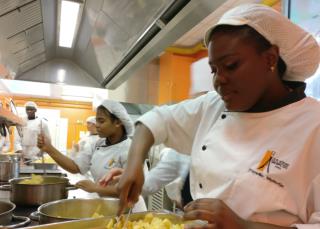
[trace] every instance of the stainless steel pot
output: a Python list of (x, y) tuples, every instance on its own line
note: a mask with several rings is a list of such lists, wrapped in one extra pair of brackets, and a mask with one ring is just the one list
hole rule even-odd
[(40, 224), (52, 223), (57, 222), (67, 221), (81, 219), (91, 218), (95, 215), (108, 216), (115, 216), (117, 213), (119, 205), (119, 199), (113, 198), (98, 198), (94, 199), (68, 199), (56, 201), (44, 204), (39, 207), (37, 212), (30, 215), (33, 220), (38, 220)]
[[(16, 206), (13, 203), (4, 201), (0, 201), (0, 225), (5, 227), (6, 228), (14, 228), (24, 226), (30, 223), (30, 219), (28, 217), (20, 216), (16, 216), (12, 214)], [(17, 224), (13, 224), (9, 225), (12, 221), (13, 219), (21, 221), (23, 221)]]
[(31, 179), (31, 177), (17, 178), (9, 180), (10, 185), (4, 185), (0, 186), (0, 190), (11, 191), (10, 200), (14, 203), (18, 205), (24, 205), (35, 206), (43, 204), (48, 202), (67, 198), (69, 190), (73, 190), (77, 188), (69, 184), (69, 180), (67, 178), (54, 176), (43, 176), (44, 180), (42, 184), (20, 184), (20, 182), (26, 179)]
[(13, 178), (17, 178), (19, 176), (20, 168), (20, 156), (16, 154), (0, 154), (0, 181), (7, 181)]

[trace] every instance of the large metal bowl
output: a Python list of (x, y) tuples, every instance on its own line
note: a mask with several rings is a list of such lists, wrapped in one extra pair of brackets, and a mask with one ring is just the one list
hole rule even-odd
[(9, 180), (10, 185), (4, 185), (0, 186), (0, 190), (11, 191), (10, 200), (14, 203), (18, 205), (38, 206), (42, 204), (57, 200), (66, 199), (68, 194), (69, 190), (75, 189), (75, 187), (70, 185), (68, 179), (63, 177), (51, 176), (43, 176), (44, 180), (41, 184), (21, 184), (20, 182), (26, 179), (31, 179), (31, 177), (17, 178)]
[[(110, 220), (112, 220), (112, 217), (104, 217), (106, 218), (89, 219), (76, 220), (74, 221), (68, 222), (64, 222), (42, 225), (33, 227), (29, 227), (27, 228), (42, 229), (66, 229), (70, 228), (85, 229), (105, 229)], [(151, 212), (157, 217), (163, 219), (170, 219), (171, 222), (176, 223), (187, 223), (187, 225), (198, 227), (206, 225), (205, 221), (198, 220), (192, 221), (184, 221), (182, 216), (173, 213), (155, 212)], [(133, 221), (136, 220), (142, 219), (144, 218), (146, 214), (151, 213), (149, 212), (142, 212), (140, 213), (134, 213), (130, 215), (129, 220)]]
[[(24, 226), (30, 223), (30, 219), (27, 217), (21, 216), (17, 216), (13, 215), (13, 212), (16, 207), (14, 203), (4, 201), (0, 201), (0, 222), (1, 228), (14, 228)], [(22, 222), (15, 224), (11, 224), (13, 219), (15, 219), (21, 221), (23, 221)], [(4, 226), (4, 227), (1, 226), (5, 225)], [(12, 225), (9, 225), (10, 224)]]
[(39, 223), (41, 224), (57, 222), (89, 218), (93, 217), (95, 213), (105, 217), (108, 216), (115, 216), (118, 210), (119, 204), (119, 199), (113, 198), (98, 198), (94, 199), (68, 199), (51, 202), (41, 205), (38, 209), (37, 215), (39, 216)]

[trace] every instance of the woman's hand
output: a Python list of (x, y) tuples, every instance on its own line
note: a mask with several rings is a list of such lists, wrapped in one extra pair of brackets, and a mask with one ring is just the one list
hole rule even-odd
[(142, 188), (144, 181), (143, 164), (146, 157), (151, 146), (153, 145), (154, 141), (153, 135), (149, 129), (141, 123), (137, 123), (136, 127), (132, 142), (130, 147), (128, 161), (127, 166), (124, 172), (119, 181), (118, 186), (118, 191), (120, 200), (120, 204), (118, 212), (118, 215), (120, 215), (126, 207), (131, 206), (138, 201)]
[(90, 193), (97, 192), (98, 188), (98, 185), (97, 184), (90, 180), (82, 180), (78, 182), (74, 185), (77, 187), (85, 191)]
[(103, 187), (104, 187), (110, 184), (114, 184), (118, 182), (120, 178), (124, 171), (124, 169), (120, 168), (112, 168), (103, 178), (99, 180), (99, 185)]
[(206, 198), (208, 199), (199, 199), (191, 202), (185, 206), (184, 211), (185, 211), (184, 218), (188, 220), (193, 220), (198, 219), (208, 221), (208, 225), (201, 227), (188, 227), (186, 228), (198, 229), (202, 228), (211, 229), (229, 228), (236, 229), (243, 229), (247, 228), (246, 225), (246, 221), (241, 218), (235, 213), (222, 201), (218, 199), (212, 199)]
[(37, 138), (37, 147), (43, 151), (43, 152), (47, 152), (50, 151), (50, 150), (52, 147), (50, 140), (43, 135), (44, 134), (39, 134)]
[(126, 207), (130, 207), (132, 206), (138, 201), (140, 193), (141, 193), (144, 180), (143, 166), (140, 164), (131, 163), (124, 171), (124, 172), (120, 179), (117, 188), (118, 186), (118, 190), (120, 201), (120, 205), (118, 213), (119, 216)]

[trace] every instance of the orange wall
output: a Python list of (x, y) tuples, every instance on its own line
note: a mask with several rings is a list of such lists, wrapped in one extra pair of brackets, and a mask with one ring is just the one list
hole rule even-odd
[(181, 55), (170, 52), (165, 52), (160, 58), (159, 89), (158, 104), (173, 103), (181, 101), (190, 97), (189, 92), (191, 85), (191, 74), (190, 69), (192, 63), (208, 55), (206, 50), (200, 50), (200, 51), (191, 55)]
[(73, 141), (77, 142), (79, 139), (79, 135), (80, 131), (86, 131), (86, 123), (85, 121), (89, 115), (90, 116), (95, 115), (95, 112), (92, 111), (91, 103), (81, 102), (73, 102), (61, 100), (57, 100), (43, 99), (35, 98), (17, 97), (13, 97), (14, 100), (17, 106), (23, 106), (28, 101), (34, 101), (40, 108), (55, 109), (60, 111), (61, 118), (67, 118), (68, 120), (67, 148), (70, 149)]

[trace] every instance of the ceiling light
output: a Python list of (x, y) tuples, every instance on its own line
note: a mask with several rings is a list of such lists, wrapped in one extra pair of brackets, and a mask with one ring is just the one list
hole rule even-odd
[(69, 48), (71, 48), (73, 44), (74, 38), (76, 31), (76, 27), (78, 23), (79, 14), (80, 8), (80, 3), (63, 0), (61, 2), (60, 15), (60, 19), (59, 24), (60, 28), (59, 33), (59, 46)]
[(65, 77), (66, 73), (65, 69), (58, 69), (57, 74), (57, 80), (59, 83), (63, 83), (65, 81)]

